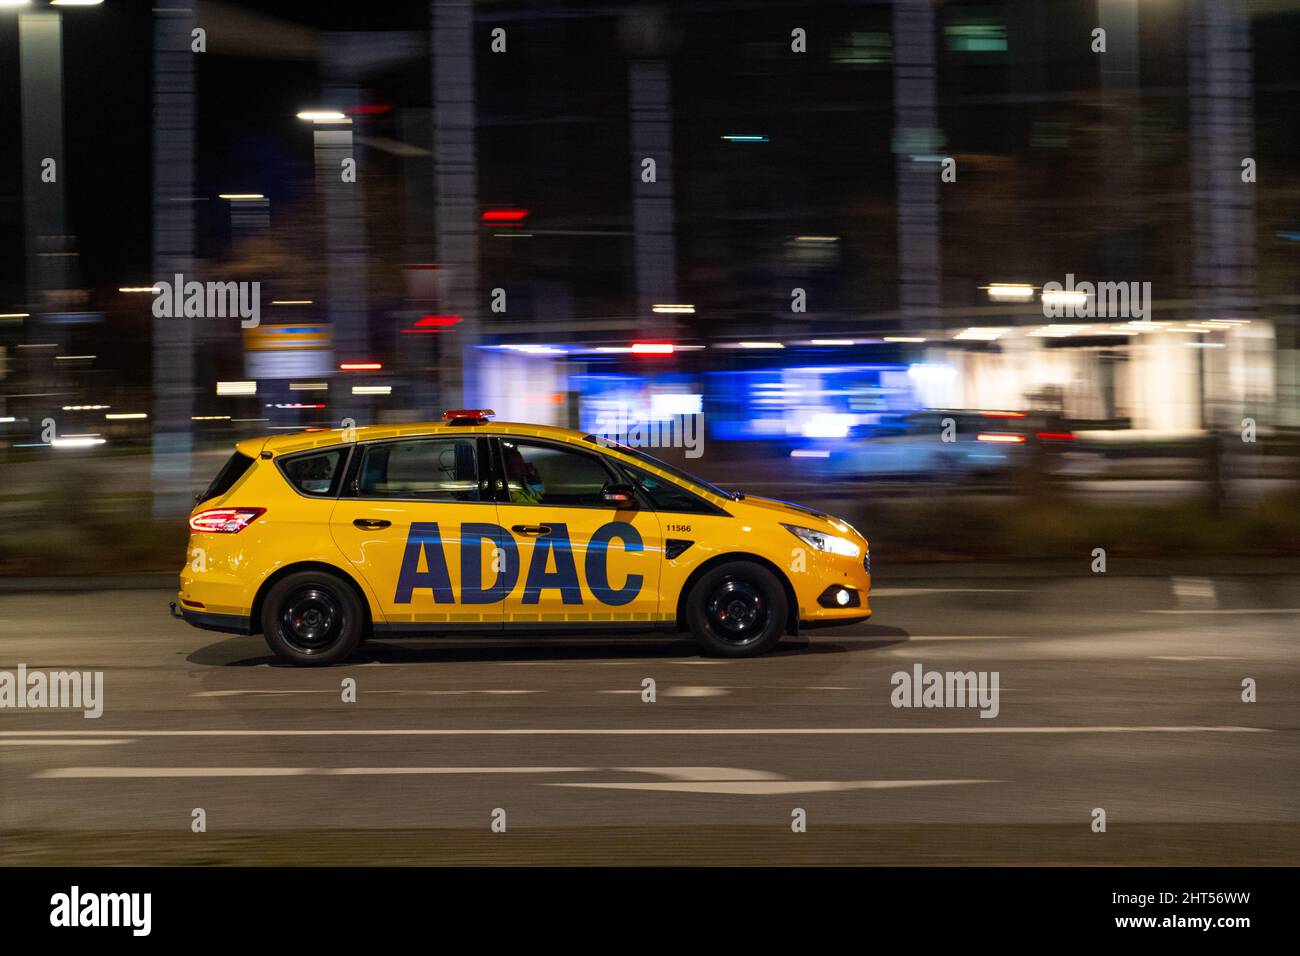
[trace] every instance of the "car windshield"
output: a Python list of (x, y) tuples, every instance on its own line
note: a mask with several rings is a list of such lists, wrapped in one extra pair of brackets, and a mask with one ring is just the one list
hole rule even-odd
[(665, 472), (681, 482), (720, 497), (734, 500), (738, 498), (737, 494), (730, 492), (631, 446), (593, 435), (586, 435), (585, 440), (613, 449)]

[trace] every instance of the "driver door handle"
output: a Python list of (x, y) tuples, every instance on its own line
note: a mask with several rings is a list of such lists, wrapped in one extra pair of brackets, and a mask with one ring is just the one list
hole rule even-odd
[(353, 521), (354, 526), (360, 529), (367, 530), (376, 530), (386, 528), (391, 526), (391, 521), (384, 519), (368, 519), (360, 518)]
[(545, 536), (551, 534), (551, 528), (547, 526), (514, 525), (511, 530), (516, 533), (529, 536)]

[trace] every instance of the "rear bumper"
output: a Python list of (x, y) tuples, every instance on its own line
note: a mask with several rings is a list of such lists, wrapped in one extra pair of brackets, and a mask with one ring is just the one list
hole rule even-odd
[(249, 618), (244, 616), (197, 611), (182, 607), (173, 602), (169, 606), (173, 617), (179, 617), (187, 623), (197, 628), (231, 634), (248, 635), (252, 633)]

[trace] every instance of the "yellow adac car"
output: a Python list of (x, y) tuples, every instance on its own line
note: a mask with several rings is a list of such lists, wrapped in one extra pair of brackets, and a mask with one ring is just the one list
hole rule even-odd
[(277, 656), (298, 665), (327, 665), (345, 660), (366, 637), (598, 631), (691, 631), (706, 653), (730, 657), (758, 655), (803, 626), (849, 623), (869, 618), (870, 560), (867, 541), (846, 523), (800, 506), (727, 492), (639, 451), (576, 431), (546, 426), (490, 422), (490, 410), (448, 411), (443, 422), (307, 432), (241, 441), (190, 515), (189, 551), (174, 612), (196, 627), (241, 634), (262, 633)]

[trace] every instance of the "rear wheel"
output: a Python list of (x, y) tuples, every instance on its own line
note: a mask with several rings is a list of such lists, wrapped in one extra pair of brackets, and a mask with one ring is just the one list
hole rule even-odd
[(350, 656), (360, 642), (364, 625), (364, 611), (360, 600), (348, 582), (336, 574), (320, 571), (305, 571), (289, 575), (274, 584), (266, 596), (261, 611), (262, 630), (269, 646), (282, 659), (298, 666), (326, 666), (340, 662)]
[(775, 574), (759, 564), (748, 561), (734, 561), (721, 564), (705, 573), (695, 584), (688, 596), (685, 608), (686, 623), (706, 654), (727, 657), (746, 657), (761, 654), (775, 646), (780, 640), (785, 628), (788, 612), (788, 602), (784, 587)]

